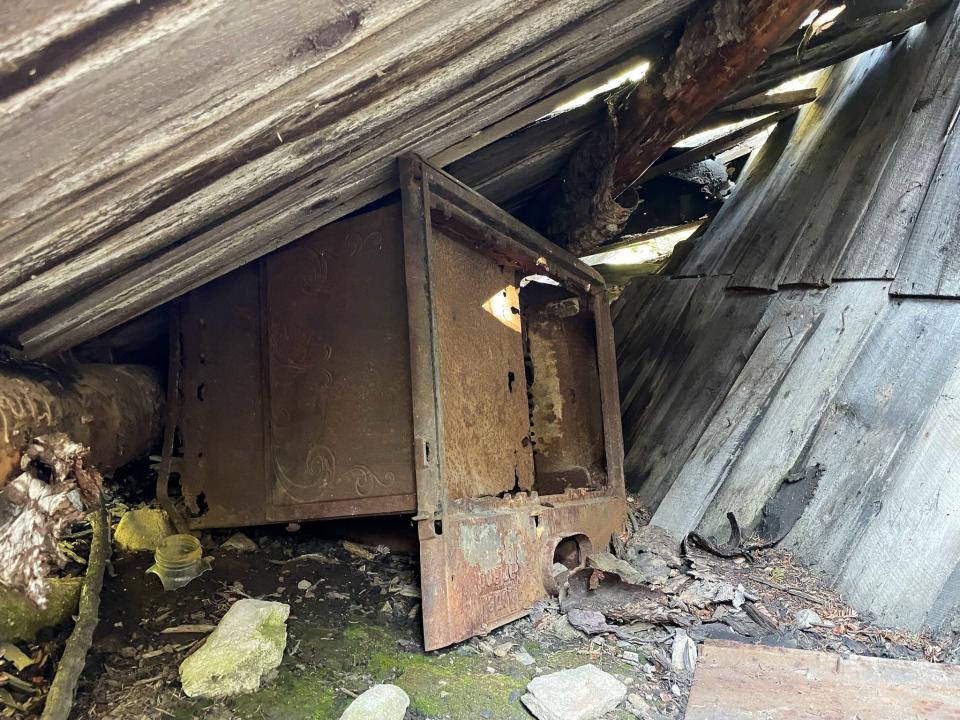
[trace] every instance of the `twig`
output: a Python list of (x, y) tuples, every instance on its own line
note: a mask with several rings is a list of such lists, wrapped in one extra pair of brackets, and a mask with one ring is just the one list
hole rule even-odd
[(90, 521), (94, 530), (87, 570), (80, 596), (78, 616), (75, 626), (66, 643), (65, 649), (49, 691), (42, 715), (40, 720), (68, 720), (73, 704), (77, 684), (85, 663), (86, 655), (92, 644), (94, 631), (99, 619), (100, 596), (105, 568), (111, 553), (110, 525), (102, 497), (100, 507)]
[(751, 580), (794, 596), (819, 605), (825, 605), (824, 601), (802, 591), (770, 581), (760, 578), (751, 576), (749, 579)]

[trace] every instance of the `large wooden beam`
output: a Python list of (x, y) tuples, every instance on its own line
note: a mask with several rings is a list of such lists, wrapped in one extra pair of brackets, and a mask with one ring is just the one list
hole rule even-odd
[(583, 252), (619, 234), (639, 200), (629, 187), (666, 151), (724, 99), (779, 46), (794, 33), (807, 15), (820, 4), (822, 0), (716, 0), (701, 5), (688, 20), (675, 52), (624, 97), (611, 100), (609, 121), (595, 131), (580, 145), (567, 164), (547, 232), (550, 237), (576, 252)]
[[(336, 3), (290, 3), (286, 0), (155, 0), (137, 21), (110, 25), (110, 31), (72, 40), (69, 54), (33, 50), (27, 55), (64, 61), (59, 65), (25, 66), (32, 83), (0, 101), (0, 309), (2, 326), (18, 328), (76, 300), (85, 306), (68, 310), (60, 340), (48, 335), (42, 345), (62, 347), (94, 335), (278, 247), (396, 189), (395, 156), (413, 149), (430, 158), (590, 75), (680, 20), (695, 0), (401, 0), (346, 0)], [(58, 14), (15, 28), (23, 38), (49, 36), (62, 18)], [(88, 0), (91, 5), (140, 7), (136, 0)]]

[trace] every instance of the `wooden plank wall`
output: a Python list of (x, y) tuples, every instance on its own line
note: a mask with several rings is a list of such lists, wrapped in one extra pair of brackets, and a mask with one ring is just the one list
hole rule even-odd
[(681, 538), (692, 530), (726, 539), (728, 510), (734, 512), (746, 532), (768, 527), (774, 499), (783, 496), (786, 477), (820, 465), (820, 478), (785, 521), (783, 545), (817, 569), (853, 603), (891, 625), (913, 629), (954, 621), (960, 601), (960, 491), (955, 477), (960, 445), (957, 417), (960, 411), (960, 225), (955, 207), (960, 193), (960, 25), (955, 2), (950, 13), (912, 31), (901, 41), (834, 70), (816, 107), (806, 109), (793, 125), (781, 126), (749, 166), (745, 180), (672, 275), (639, 279), (628, 286), (615, 309), (629, 489), (654, 511), (653, 522)]

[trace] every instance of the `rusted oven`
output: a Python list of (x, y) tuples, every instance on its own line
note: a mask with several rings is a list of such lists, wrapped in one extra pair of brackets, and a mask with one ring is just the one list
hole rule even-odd
[[(402, 201), (342, 220), (191, 293), (180, 306), (183, 471), (181, 481), (187, 523), (195, 529), (380, 514), (413, 514), (420, 535), (425, 646), (432, 650), (483, 632), (525, 614), (533, 602), (552, 590), (552, 567), (558, 559), (574, 566), (591, 546), (605, 546), (624, 519), (622, 447), (611, 324), (605, 288), (599, 275), (445, 173), (414, 157), (400, 160)], [(552, 279), (555, 284), (527, 280), (532, 276)]]

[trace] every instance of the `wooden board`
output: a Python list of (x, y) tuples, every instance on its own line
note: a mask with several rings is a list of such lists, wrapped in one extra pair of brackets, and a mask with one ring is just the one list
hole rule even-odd
[(862, 720), (901, 720), (907, 718), (922, 718), (926, 720), (955, 720), (960, 714), (960, 666), (856, 656), (841, 657), (835, 654), (747, 645), (721, 641), (707, 641), (702, 648), (686, 713), (686, 720)]
[(783, 322), (772, 323), (763, 332), (762, 338), (736, 379), (721, 407), (715, 414), (651, 519), (651, 523), (667, 530), (680, 542), (695, 527), (739, 457), (754, 428), (762, 417), (795, 360), (820, 322), (821, 316), (806, 309)]
[(663, 498), (763, 333), (757, 326), (771, 297), (767, 295), (734, 296), (724, 290), (725, 277), (681, 280), (639, 279), (634, 282), (661, 283), (657, 296), (637, 296), (627, 303), (641, 302), (645, 307), (629, 332), (624, 323), (633, 311), (626, 306), (618, 312), (617, 351), (622, 358), (619, 366), (627, 479), (647, 507), (655, 507)]
[(888, 305), (887, 283), (841, 283), (826, 291), (796, 290), (782, 292), (771, 305), (768, 322), (780, 328), (793, 328), (796, 318), (815, 311), (823, 313), (821, 322), (790, 368), (790, 372), (770, 399), (763, 415), (750, 425), (743, 449), (700, 521), (701, 534), (724, 537), (728, 526), (726, 512), (734, 511), (744, 528), (755, 527), (760, 521), (765, 503), (778, 489), (784, 477), (790, 472), (803, 469), (802, 460), (798, 460), (861, 348), (865, 338)]
[(904, 125), (869, 206), (855, 231), (844, 256), (835, 273), (836, 279), (891, 279), (895, 277), (900, 259), (925, 199), (943, 150), (943, 141), (960, 100), (960, 25), (956, 9), (929, 23), (926, 31), (932, 35), (939, 25), (946, 24), (949, 32), (941, 43), (912, 109)]

